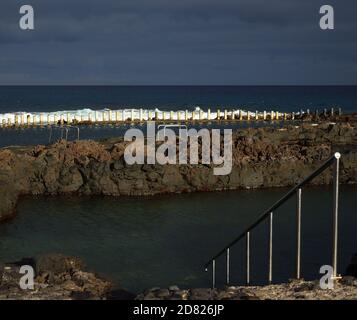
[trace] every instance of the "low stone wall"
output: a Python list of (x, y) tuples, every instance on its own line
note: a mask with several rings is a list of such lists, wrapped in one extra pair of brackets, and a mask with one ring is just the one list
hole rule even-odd
[[(335, 151), (342, 152), (341, 167), (341, 183), (357, 183), (357, 137), (355, 124), (341, 123), (334, 124), (322, 123), (316, 126), (305, 124), (298, 126), (289, 125), (280, 129), (268, 128), (255, 128), (236, 130), (233, 134), (233, 168), (231, 174), (224, 176), (213, 176), (213, 167), (208, 165), (126, 165), (123, 155), (127, 144), (121, 138), (114, 138), (103, 141), (93, 141), (59, 142), (50, 146), (18, 147), (0, 149), (0, 219), (9, 218), (14, 211), (18, 197), (22, 195), (55, 195), (64, 194), (121, 196), (122, 195), (151, 195), (163, 193), (173, 193), (222, 190), (244, 188), (259, 188), (291, 186), (299, 182), (316, 168)], [(331, 171), (328, 170), (313, 181), (314, 184), (327, 184), (332, 182)]]

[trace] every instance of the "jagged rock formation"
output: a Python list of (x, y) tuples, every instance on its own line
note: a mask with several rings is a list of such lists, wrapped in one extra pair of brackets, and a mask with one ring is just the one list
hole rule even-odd
[[(121, 196), (122, 195), (152, 195), (162, 193), (173, 193), (232, 189), (291, 186), (299, 182), (316, 168), (335, 151), (343, 153), (341, 167), (341, 183), (357, 183), (357, 137), (355, 125), (347, 123), (328, 124), (323, 123), (316, 126), (305, 124), (298, 126), (289, 125), (281, 129), (271, 128), (252, 128), (233, 131), (233, 168), (231, 174), (224, 176), (213, 176), (213, 167), (208, 165), (126, 165), (123, 156), (127, 143), (118, 138), (96, 141), (59, 142), (50, 146), (20, 147), (5, 148), (0, 150), (0, 219), (9, 218), (14, 211), (18, 197), (22, 195), (55, 195), (64, 194)], [(314, 180), (313, 184), (326, 184), (331, 182), (331, 172), (327, 171)]]

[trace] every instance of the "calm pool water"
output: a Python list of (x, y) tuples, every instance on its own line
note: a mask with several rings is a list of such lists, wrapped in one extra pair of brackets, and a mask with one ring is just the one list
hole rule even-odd
[[(24, 146), (41, 144), (46, 145), (50, 143), (53, 143), (60, 139), (62, 135), (65, 136), (65, 131), (60, 128), (53, 127), (51, 136), (50, 137), (51, 128), (46, 126), (42, 127), (26, 128), (19, 129), (9, 128), (0, 128), (0, 147), (15, 146), (15, 145)], [(126, 124), (118, 124), (116, 125), (104, 125), (80, 126), (80, 139), (91, 139), (95, 140), (116, 137), (124, 137), (125, 132), (129, 129), (134, 127), (134, 125)], [(247, 121), (229, 122), (222, 121), (221, 123), (212, 122), (208, 123), (203, 126), (199, 124), (186, 124), (187, 128), (194, 128), (198, 130), (202, 128), (202, 127), (210, 129), (238, 129), (258, 127), (280, 127), (284, 125), (284, 121), (262, 122)], [(72, 141), (77, 139), (78, 133), (77, 129), (73, 128), (68, 131), (68, 140)], [(135, 127), (141, 129), (145, 134), (147, 129), (145, 124), (141, 125), (136, 124)], [(296, 120), (296, 124), (300, 124), (302, 123)]]
[[(135, 292), (154, 286), (164, 287), (175, 284), (181, 287), (210, 286), (210, 273), (204, 273), (203, 264), (214, 254), (235, 237), (269, 206), (284, 193), (287, 189), (268, 189), (266, 190), (244, 190), (216, 193), (202, 193), (135, 198), (73, 198), (63, 197), (53, 198), (43, 197), (22, 199), (19, 203), (17, 216), (12, 220), (0, 225), (0, 261), (11, 261), (44, 253), (55, 252), (82, 257), (90, 269), (113, 281), (119, 286)], [(331, 242), (331, 187), (310, 187), (303, 190), (302, 251), (302, 275), (308, 279), (316, 279), (321, 265), (330, 264)], [(277, 212), (274, 221), (274, 253), (273, 274), (274, 282), (286, 281), (294, 273), (295, 233), (295, 202), (293, 198)], [(352, 254), (357, 251), (357, 186), (343, 186), (341, 190), (340, 231), (340, 272), (344, 271)], [(265, 283), (267, 279), (267, 256), (268, 252), (267, 239), (268, 225), (266, 221), (251, 234), (252, 274), (253, 283)], [(231, 250), (231, 278), (233, 284), (244, 284), (244, 241)], [(217, 261), (218, 285), (224, 285), (225, 258)]]

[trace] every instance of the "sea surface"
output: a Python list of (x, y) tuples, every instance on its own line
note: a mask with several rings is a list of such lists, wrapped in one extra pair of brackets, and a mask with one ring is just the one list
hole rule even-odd
[(190, 109), (199, 106), (203, 108), (230, 107), (239, 107), (254, 111), (261, 111), (270, 109), (282, 112), (297, 111), (301, 109), (320, 109), (332, 107), (341, 107), (344, 112), (357, 112), (357, 86), (0, 86), (0, 113), (20, 111), (35, 112), (44, 112), (90, 108), (96, 109), (122, 107), (158, 108), (164, 110), (176, 110), (184, 108)]
[[(286, 192), (285, 188), (186, 194), (148, 197), (133, 197), (111, 198), (26, 197), (19, 202), (17, 214), (14, 219), (0, 225), (0, 262), (12, 261), (45, 253), (60, 253), (82, 257), (90, 269), (111, 280), (118, 286), (136, 292), (152, 287), (165, 287), (175, 284), (183, 288), (194, 287), (206, 287), (211, 285), (211, 272), (205, 272), (203, 266), (208, 259), (237, 236), (268, 207)], [(319, 270), (322, 265), (331, 264), (332, 226), (332, 187), (308, 187), (303, 189), (302, 216), (302, 274), (305, 279), (317, 279), (321, 277)], [(295, 198), (290, 200), (274, 214), (273, 253), (273, 279), (275, 283), (283, 282), (294, 276), (295, 256)], [(357, 252), (356, 213), (357, 186), (341, 186), (339, 241), (339, 273), (343, 273), (352, 255)], [(251, 274), (253, 284), (267, 284), (268, 268), (268, 220), (251, 233)], [(244, 285), (245, 263), (244, 240), (231, 250), (231, 283)], [(225, 256), (217, 260), (217, 285), (223, 287), (225, 276)]]
[[(256, 111), (271, 110), (282, 112), (298, 112), (302, 109), (319, 110), (332, 107), (336, 108), (340, 107), (344, 113), (357, 112), (357, 86), (198, 86), (0, 86), (0, 114), (19, 112), (35, 112), (76, 111), (86, 109), (98, 110), (106, 108), (116, 109), (147, 108), (165, 110), (194, 110), (197, 106), (203, 109), (232, 108), (242, 109), (254, 112)], [(50, 128), (46, 127), (31, 129), (0, 129), (0, 147), (5, 147), (11, 145), (25, 145), (48, 144), (50, 140)], [(80, 139), (97, 139), (115, 136), (122, 136), (129, 127), (127, 125), (81, 127), (80, 134)], [(247, 123), (241, 122), (227, 125), (223, 123), (218, 125), (214, 123), (210, 124), (210, 128), (238, 128), (251, 126), (278, 125), (280, 123), (252, 122)], [(61, 129), (54, 129), (51, 142), (61, 137)], [(72, 130), (69, 133), (69, 141), (76, 138), (76, 131)]]

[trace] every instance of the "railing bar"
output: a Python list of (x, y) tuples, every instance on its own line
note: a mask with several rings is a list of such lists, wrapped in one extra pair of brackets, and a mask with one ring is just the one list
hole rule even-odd
[(250, 232), (247, 232), (246, 237), (246, 285), (250, 285)]
[(333, 239), (333, 248), (332, 257), (333, 275), (334, 279), (337, 275), (337, 271), (338, 243), (338, 219), (339, 197), (339, 164), (340, 154), (336, 152), (335, 156), (333, 184)]
[(269, 274), (268, 279), (269, 283), (272, 283), (272, 271), (273, 253), (273, 212), (270, 213), (269, 226)]
[(227, 248), (227, 255), (226, 259), (227, 257), (226, 264), (227, 272), (226, 276), (227, 276), (226, 280), (227, 286), (230, 282), (230, 248)]
[(216, 282), (215, 275), (215, 271), (216, 267), (215, 264), (215, 260), (213, 260), (212, 263), (212, 287), (214, 290), (215, 286), (215, 280)]
[(50, 127), (50, 131), (49, 140), (49, 145), (51, 143), (52, 137), (52, 127)]
[(318, 169), (296, 186), (287, 193), (279, 200), (272, 206), (267, 210), (257, 219), (255, 223), (254, 223), (240, 234), (236, 239), (231, 242), (207, 262), (204, 267), (206, 268), (212, 261), (220, 256), (225, 252), (227, 248), (232, 246), (243, 238), (247, 233), (253, 229), (269, 216), (270, 213), (279, 207), (288, 200), (291, 196), (295, 194), (296, 190), (297, 190), (305, 185), (331, 165), (332, 162), (334, 162), (336, 153), (322, 164)]
[(301, 219), (302, 199), (302, 190), (300, 187), (297, 192), (297, 201), (296, 222), (296, 278), (300, 280), (301, 274)]

